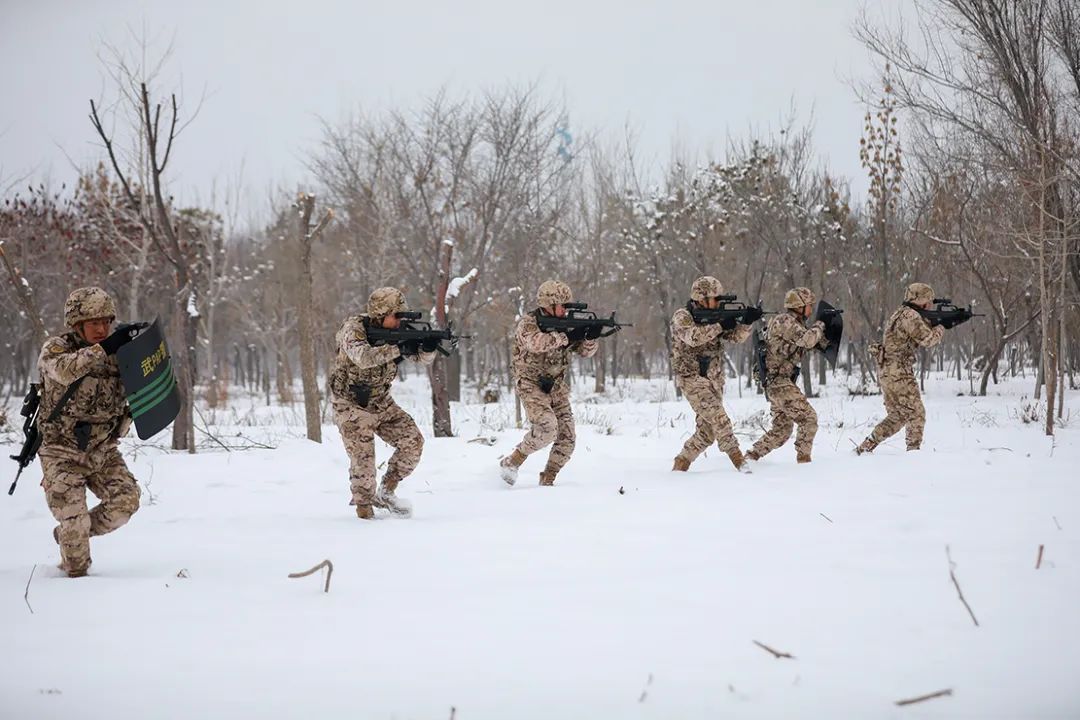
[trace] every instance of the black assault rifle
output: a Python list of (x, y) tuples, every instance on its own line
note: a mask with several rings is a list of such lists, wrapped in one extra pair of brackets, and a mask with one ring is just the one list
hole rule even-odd
[(13, 494), (23, 470), (32, 463), (36, 456), (42, 442), (42, 437), (38, 428), (38, 415), (40, 407), (40, 393), (38, 384), (32, 384), (30, 390), (24, 398), (20, 414), (25, 419), (23, 425), (24, 441), (19, 453), (9, 457), (18, 463), (19, 468), (15, 478), (9, 489), (8, 494)]
[(368, 342), (373, 346), (396, 345), (401, 349), (402, 355), (415, 355), (422, 350), (426, 352), (436, 351), (445, 356), (450, 356), (450, 351), (443, 347), (442, 341), (449, 342), (451, 350), (456, 349), (459, 339), (469, 337), (454, 334), (451, 322), (446, 329), (437, 329), (432, 327), (430, 322), (422, 320), (422, 313), (414, 311), (402, 311), (394, 314), (401, 321), (397, 329), (389, 329), (365, 322), (365, 331)]
[(737, 300), (737, 294), (716, 296), (720, 306), (716, 309), (711, 309), (696, 305), (693, 301), (688, 302), (687, 308), (696, 324), (703, 325), (719, 324), (726, 330), (731, 330), (738, 324), (751, 325), (766, 314), (771, 314), (761, 308), (760, 303), (756, 306), (749, 306)]
[(966, 308), (957, 307), (950, 298), (934, 298), (932, 302), (936, 307), (932, 309), (923, 309), (911, 303), (904, 303), (915, 310), (933, 326), (942, 325), (948, 330), (967, 321), (974, 317), (983, 316), (983, 314), (972, 313), (970, 305)]
[(561, 318), (551, 315), (547, 315), (538, 310), (535, 313), (537, 324), (541, 332), (564, 332), (571, 342), (606, 337), (631, 324), (622, 324), (616, 321), (614, 312), (608, 317), (598, 317), (594, 311), (588, 310), (588, 304), (583, 302), (572, 302), (562, 304), (566, 311), (566, 316)]

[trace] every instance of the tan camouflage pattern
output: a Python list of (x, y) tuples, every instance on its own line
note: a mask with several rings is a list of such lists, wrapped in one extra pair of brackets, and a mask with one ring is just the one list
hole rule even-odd
[(800, 365), (806, 352), (827, 343), (824, 339), (824, 323), (820, 321), (816, 322), (808, 329), (801, 318), (792, 312), (776, 314), (768, 323), (762, 338), (766, 345), (766, 386), (771, 387), (782, 381), (791, 382), (790, 378), (796, 366)]
[[(90, 537), (107, 534), (124, 525), (139, 508), (140, 491), (134, 479), (116, 446), (108, 450), (85, 454), (78, 459), (42, 454), (41, 459), (44, 476), (42, 484), (50, 511), (59, 524), (57, 535), (61, 553), (61, 567), (71, 575), (84, 575), (91, 564)], [(100, 501), (94, 508), (88, 510), (86, 490), (93, 493)]]
[[(547, 472), (557, 473), (568, 461), (574, 449), (576, 434), (569, 398), (570, 390), (566, 375), (572, 356), (591, 357), (598, 351), (598, 340), (584, 340), (570, 344), (565, 333), (557, 332), (544, 333), (539, 329), (535, 315), (527, 314), (518, 321), (512, 344), (512, 366), (518, 394), (530, 423), (530, 430), (516, 448), (526, 456), (554, 443), (547, 462)], [(543, 375), (555, 380), (551, 393), (547, 395), (540, 390), (539, 380)]]
[(720, 450), (728, 454), (739, 451), (739, 447), (729, 418), (723, 405), (723, 381), (717, 382), (710, 371), (710, 378), (703, 378), (696, 374), (692, 376), (676, 376), (675, 381), (684, 394), (696, 415), (696, 430), (685, 443), (678, 456), (691, 463), (715, 441)]
[(879, 381), (883, 394), (887, 415), (874, 429), (861, 448), (870, 451), (902, 428), (906, 428), (906, 445), (911, 451), (921, 446), (925, 424), (925, 410), (914, 373), (915, 352), (918, 347), (932, 347), (940, 342), (945, 331), (942, 326), (931, 327), (928, 321), (910, 307), (901, 307), (891, 317), (887, 324), (883, 342), (879, 350)]
[(743, 342), (751, 336), (752, 328), (748, 325), (738, 325), (730, 330), (724, 330), (719, 324), (707, 325), (699, 325), (695, 323), (689, 311), (682, 307), (674, 313), (671, 323), (672, 345), (671, 356), (673, 371), (676, 376), (697, 376), (699, 371), (698, 357), (703, 356), (710, 357), (709, 378), (722, 388), (724, 381), (724, 342), (738, 343)]
[[(118, 439), (127, 433), (131, 420), (115, 358), (106, 355), (100, 345), (89, 345), (75, 332), (47, 340), (38, 359), (42, 383), (39, 427), (43, 438), (39, 453), (43, 469), (42, 485), (50, 511), (59, 523), (57, 530), (63, 568), (73, 577), (85, 574), (91, 562), (89, 537), (110, 532), (122, 526), (139, 508), (139, 489), (117, 447)], [(85, 377), (74, 394), (64, 406), (55, 422), (46, 422), (67, 387), (81, 377)], [(79, 451), (75, 436), (75, 425), (84, 422), (90, 424), (89, 443), (85, 451)], [(92, 509), (88, 509), (86, 494), (89, 489), (101, 502)]]
[[(751, 448), (750, 456), (759, 458), (780, 447), (789, 439), (795, 426), (799, 426), (795, 442), (796, 452), (809, 457), (818, 428), (816, 413), (801, 390), (790, 378), (806, 352), (823, 343), (824, 324), (819, 321), (808, 329), (801, 318), (792, 311), (773, 316), (762, 336), (766, 346), (766, 396), (770, 404), (771, 422), (769, 429)], [(812, 303), (801, 303), (799, 308)]]
[(396, 484), (411, 474), (417, 466), (422, 454), (424, 438), (412, 417), (407, 413), (390, 397), (386, 396), (374, 412), (362, 408), (355, 403), (335, 396), (333, 400), (334, 418), (350, 461), (350, 477), (351, 505), (370, 506), (374, 501), (377, 484), (374, 439), (375, 434), (394, 449), (383, 477), (384, 483)]
[(573, 301), (573, 297), (572, 292), (568, 285), (562, 282), (554, 280), (548, 280), (541, 284), (538, 289), (537, 296), (537, 304), (541, 307), (548, 307), (568, 303)]
[(934, 295), (932, 287), (924, 283), (917, 282), (909, 285), (906, 290), (904, 301), (919, 304), (932, 302)]
[[(40, 418), (39, 426), (43, 440), (40, 454), (76, 458), (81, 455), (75, 439), (75, 424), (81, 422), (90, 423), (90, 441), (86, 451), (91, 454), (111, 449), (130, 427), (130, 417), (116, 359), (107, 355), (99, 344), (89, 345), (75, 331), (47, 340), (38, 359), (42, 380)], [(57, 420), (51, 423), (46, 421), (70, 383), (85, 376), (74, 394), (67, 402)]]
[[(678, 456), (691, 463), (714, 442), (724, 452), (729, 454), (740, 450), (730, 420), (723, 405), (724, 373), (724, 342), (744, 342), (752, 332), (751, 325), (738, 325), (730, 330), (725, 330), (719, 325), (697, 325), (687, 309), (681, 308), (674, 313), (671, 321), (672, 351), (671, 359), (676, 383), (696, 413), (696, 431), (685, 443)], [(700, 375), (698, 358), (704, 356), (710, 359), (706, 378)], [(707, 286), (706, 291), (711, 293), (715, 288)], [(702, 280), (715, 280), (715, 278), (701, 278), (695, 285)]]
[(64, 311), (66, 325), (71, 328), (75, 328), (78, 324), (87, 320), (102, 318), (116, 318), (116, 308), (113, 300), (103, 289), (96, 287), (84, 287), (72, 291), (65, 302)]
[(774, 385), (770, 384), (766, 394), (770, 404), (771, 422), (769, 429), (751, 448), (750, 456), (759, 458), (780, 447), (788, 441), (795, 426), (798, 426), (795, 442), (795, 448), (798, 455), (809, 457), (818, 428), (817, 415), (800, 388), (786, 378)]
[(527, 456), (547, 446), (552, 445), (544, 472), (555, 475), (568, 463), (576, 443), (576, 430), (570, 402), (570, 392), (568, 383), (559, 379), (549, 394), (544, 394), (534, 382), (520, 381), (516, 383), (517, 391), (530, 425), (529, 431), (517, 447), (518, 451)]
[[(363, 314), (347, 318), (335, 336), (337, 350), (330, 374), (330, 386), (334, 417), (350, 460), (350, 484), (353, 504), (363, 506), (372, 504), (376, 487), (374, 434), (395, 448), (384, 475), (384, 481), (398, 482), (412, 473), (419, 461), (423, 446), (423, 437), (412, 418), (394, 401), (389, 392), (397, 373), (397, 359), (402, 357), (398, 347), (392, 345), (373, 347), (368, 343), (364, 323), (368, 316)], [(357, 384), (367, 384), (371, 391), (367, 407), (359, 407), (350, 388)], [(429, 366), (435, 359), (436, 352), (420, 352), (413, 360)]]
[(710, 276), (703, 276), (698, 278), (692, 283), (690, 296), (692, 300), (699, 303), (703, 303), (707, 298), (719, 296), (723, 294), (723, 286), (717, 278)]
[(406, 307), (404, 295), (395, 287), (383, 287), (377, 289), (370, 294), (367, 305), (367, 314), (374, 318), (380, 318), (393, 313), (404, 311)]
[(565, 333), (557, 332), (544, 333), (539, 329), (535, 315), (530, 313), (524, 316), (518, 321), (512, 343), (512, 367), (515, 378), (518, 382), (527, 381), (535, 384), (542, 375), (557, 379), (564, 378), (573, 354), (587, 358), (592, 357), (598, 351), (598, 340), (584, 340), (570, 344)]
[(815, 304), (815, 298), (814, 294), (809, 288), (803, 287), (798, 287), (790, 290), (785, 294), (784, 303), (784, 307), (788, 309), (800, 309), (806, 306)]

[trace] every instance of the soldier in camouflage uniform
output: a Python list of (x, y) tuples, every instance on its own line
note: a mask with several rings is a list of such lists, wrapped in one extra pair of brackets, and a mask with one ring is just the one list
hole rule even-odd
[[(373, 346), (367, 342), (366, 328), (371, 324), (394, 330), (399, 323), (396, 313), (406, 310), (404, 295), (394, 287), (383, 287), (371, 293), (367, 306), (368, 313), (347, 318), (336, 335), (337, 353), (331, 369), (330, 384), (335, 421), (350, 459), (351, 503), (360, 519), (374, 518), (373, 505), (405, 517), (411, 515), (411, 506), (394, 494), (400, 481), (413, 472), (420, 459), (424, 440), (415, 422), (390, 396), (389, 389), (397, 373), (397, 365), (405, 358), (428, 365), (434, 361), (436, 343)], [(376, 434), (395, 449), (377, 490), (374, 446), (374, 438)]]
[[(724, 373), (724, 342), (743, 343), (751, 334), (751, 326), (740, 324), (727, 331), (719, 324), (697, 325), (688, 308), (681, 308), (674, 313), (671, 322), (672, 349), (671, 360), (676, 383), (685, 395), (696, 414), (696, 431), (686, 442), (674, 461), (673, 471), (686, 471), (694, 460), (715, 441), (720, 450), (727, 455), (736, 469), (746, 472), (748, 468), (723, 405)], [(715, 277), (705, 276), (694, 280), (691, 289), (691, 304), (704, 308), (715, 309), (719, 307), (718, 297), (724, 293), (721, 284)]]
[[(39, 453), (43, 469), (43, 487), (50, 510), (59, 524), (52, 533), (60, 548), (62, 569), (72, 578), (86, 575), (91, 564), (90, 537), (106, 534), (124, 525), (139, 508), (140, 490), (117, 447), (119, 438), (126, 434), (132, 422), (115, 357), (116, 350), (132, 338), (128, 333), (111, 331), (116, 312), (112, 298), (100, 288), (88, 287), (72, 291), (65, 304), (65, 324), (72, 330), (45, 342), (38, 363), (42, 381), (39, 428), (43, 438)], [(87, 488), (101, 501), (88, 511), (86, 495)], [(75, 385), (54, 420), (50, 422), (59, 401)]]
[(523, 404), (531, 427), (528, 433), (511, 454), (500, 461), (501, 476), (508, 485), (515, 484), (519, 468), (527, 456), (553, 443), (544, 471), (540, 473), (539, 482), (541, 486), (552, 486), (558, 473), (568, 461), (574, 449), (576, 438), (574, 421), (570, 403), (570, 388), (566, 375), (572, 354), (590, 358), (598, 351), (597, 339), (570, 340), (563, 332), (542, 332), (537, 325), (536, 313), (564, 318), (566, 312), (563, 304), (574, 301), (570, 288), (562, 282), (549, 280), (540, 285), (537, 296), (538, 310), (521, 318), (517, 324), (512, 346), (512, 364), (518, 396)]
[(918, 347), (931, 347), (941, 342), (945, 328), (940, 325), (933, 327), (914, 308), (929, 309), (935, 296), (931, 287), (923, 283), (913, 283), (906, 289), (904, 305), (893, 313), (886, 326), (882, 344), (875, 344), (870, 348), (879, 366), (879, 381), (883, 394), (887, 415), (855, 450), (859, 454), (872, 451), (882, 442), (896, 433), (902, 428), (906, 428), (906, 444), (908, 450), (918, 450), (921, 445), (925, 423), (925, 410), (914, 373), (915, 351)]
[(803, 286), (787, 291), (784, 304), (787, 311), (772, 318), (762, 339), (766, 346), (765, 378), (761, 378), (772, 413), (771, 426), (746, 454), (746, 458), (755, 461), (787, 442), (796, 423), (798, 428), (795, 444), (798, 463), (810, 463), (813, 443), (818, 427), (816, 413), (797, 384), (801, 359), (808, 350), (828, 344), (824, 337), (824, 323), (818, 320), (808, 330), (804, 323), (812, 314), (815, 301), (813, 292)]

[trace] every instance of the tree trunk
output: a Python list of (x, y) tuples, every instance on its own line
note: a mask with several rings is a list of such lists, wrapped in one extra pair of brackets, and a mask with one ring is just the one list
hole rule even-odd
[(321, 443), (320, 403), (315, 345), (311, 259), (312, 244), (332, 217), (333, 213), (329, 210), (316, 227), (312, 230), (311, 221), (316, 199), (314, 195), (301, 192), (295, 206), (299, 212), (298, 246), (299, 250), (299, 273), (296, 299), (302, 386), (304, 401), (307, 438), (312, 441)]

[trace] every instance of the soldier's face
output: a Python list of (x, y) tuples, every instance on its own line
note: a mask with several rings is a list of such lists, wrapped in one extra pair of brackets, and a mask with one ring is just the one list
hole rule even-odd
[(552, 305), (547, 314), (557, 317), (562, 318), (566, 316), (566, 310), (563, 304)]
[(395, 314), (391, 313), (391, 314), (384, 316), (381, 322), (382, 327), (386, 329), (397, 329), (400, 324), (400, 320)]
[(805, 319), (809, 319), (811, 317), (813, 310), (810, 305), (805, 305), (802, 309), (802, 315)]
[(720, 305), (720, 300), (716, 297), (707, 297), (703, 303), (702, 303), (705, 308), (710, 309), (718, 309)]
[(95, 318), (83, 322), (80, 327), (80, 331), (84, 340), (91, 344), (96, 344), (108, 337), (111, 332), (112, 318)]

